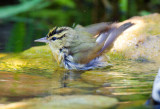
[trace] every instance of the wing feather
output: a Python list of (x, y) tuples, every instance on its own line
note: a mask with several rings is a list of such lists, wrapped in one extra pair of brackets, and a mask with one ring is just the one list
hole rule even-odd
[[(127, 23), (126, 23), (120, 26), (121, 27), (116, 27), (109, 30), (109, 31), (105, 33), (101, 33), (103, 34), (103, 38), (102, 36), (101, 39), (96, 38), (98, 39), (96, 40), (98, 43), (102, 43), (102, 41), (105, 37), (106, 39), (104, 43), (104, 46), (102, 48), (98, 53), (98, 54), (102, 53), (105, 49), (112, 45), (113, 43), (120, 34), (128, 28), (132, 26), (134, 24), (130, 22), (129, 22)], [(106, 37), (105, 35), (106, 34)]]

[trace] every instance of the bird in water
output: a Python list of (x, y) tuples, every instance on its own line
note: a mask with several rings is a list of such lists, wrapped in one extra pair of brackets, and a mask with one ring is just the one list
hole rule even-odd
[(69, 27), (55, 27), (49, 31), (47, 35), (45, 37), (35, 40), (35, 42), (43, 42), (48, 43), (54, 56), (56, 60), (59, 64), (67, 69), (72, 70), (70, 69), (82, 70), (86, 70), (98, 68), (105, 67), (108, 65), (107, 59), (105, 53), (109, 51), (113, 46), (113, 44), (117, 37), (125, 30), (133, 25), (133, 23), (129, 22), (119, 26), (115, 23), (111, 24), (107, 23), (101, 23), (95, 24), (85, 27), (83, 27), (79, 25), (77, 25), (74, 29)]

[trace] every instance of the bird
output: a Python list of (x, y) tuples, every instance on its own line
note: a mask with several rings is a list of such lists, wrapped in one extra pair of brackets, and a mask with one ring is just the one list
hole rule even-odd
[(107, 62), (107, 58), (105, 54), (113, 47), (114, 43), (114, 42), (120, 34), (124, 32), (127, 28), (131, 27), (135, 23), (128, 22), (123, 24), (119, 26), (118, 23), (113, 23), (101, 22), (103, 23), (92, 24), (88, 26), (84, 27), (80, 25), (78, 25), (74, 28), (69, 27), (65, 26), (59, 27), (54, 27), (50, 29), (48, 33), (45, 37), (35, 40), (35, 42), (44, 42), (48, 44), (51, 49), (52, 53), (58, 64), (66, 69), (71, 70), (87, 70), (106, 67), (109, 63)]

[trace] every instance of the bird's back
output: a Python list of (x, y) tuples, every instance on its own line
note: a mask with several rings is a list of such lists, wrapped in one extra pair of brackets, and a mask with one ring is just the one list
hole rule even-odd
[(107, 52), (112, 48), (113, 44), (113, 43), (120, 34), (128, 28), (134, 24), (130, 23), (126, 23), (118, 27), (116, 24), (111, 24), (103, 23), (97, 24), (84, 28), (80, 26), (77, 26), (75, 29), (77, 35), (73, 41), (70, 46), (70, 53), (73, 57), (75, 63), (85, 64), (89, 62), (95, 58), (101, 55), (106, 52)]

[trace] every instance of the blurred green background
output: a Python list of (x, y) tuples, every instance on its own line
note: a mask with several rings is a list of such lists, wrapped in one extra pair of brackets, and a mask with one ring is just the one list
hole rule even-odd
[(19, 52), (29, 48), (32, 46), (40, 45), (43, 43), (35, 43), (34, 40), (45, 36), (50, 28), (57, 26), (69, 26), (73, 27), (77, 24), (80, 24), (84, 26), (94, 23), (101, 22), (109, 22), (122, 21), (129, 18), (133, 16), (141, 16), (146, 15), (157, 12), (160, 12), (160, 0), (8, 0), (4, 0), (0, 2), (0, 52)]

